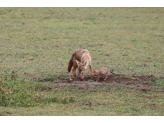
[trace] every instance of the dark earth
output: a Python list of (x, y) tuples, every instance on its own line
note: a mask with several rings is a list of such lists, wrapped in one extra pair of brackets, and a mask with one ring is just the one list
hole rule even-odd
[[(91, 88), (97, 86), (102, 86), (102, 84), (107, 84), (105, 85), (114, 84), (122, 84), (122, 86), (139, 88), (141, 90), (144, 92), (150, 91), (155, 85), (155, 81), (160, 78), (156, 78), (154, 75), (143, 75), (139, 76), (133, 75), (115, 74), (110, 74), (106, 80), (103, 79), (105, 78), (100, 78), (98, 82), (96, 82), (97, 78), (98, 77), (89, 77), (87, 74), (84, 79), (85, 80), (80, 79), (82, 78), (77, 76), (75, 77), (71, 75), (67, 75), (69, 76), (64, 78), (61, 76), (58, 77), (58, 82), (54, 82), (52, 83), (55, 88), (60, 88), (62, 86), (70, 85), (79, 86), (87, 88)], [(47, 82), (43, 80), (39, 82)], [(164, 79), (164, 77), (159, 77), (161, 78), (160, 79)], [(62, 73), (60, 74), (64, 74), (66, 73)]]

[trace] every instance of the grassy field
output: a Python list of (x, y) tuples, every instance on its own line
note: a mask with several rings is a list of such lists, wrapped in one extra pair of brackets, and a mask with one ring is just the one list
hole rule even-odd
[[(0, 8), (0, 88), (0, 115), (87, 115), (106, 115), (110, 116), (127, 115), (164, 115), (163, 106), (164, 108), (164, 80), (158, 77), (164, 77), (164, 16), (163, 18), (164, 8)], [(155, 91), (151, 90), (146, 93), (136, 89), (114, 84), (108, 85), (102, 84), (102, 87), (96, 86), (90, 89), (72, 86), (74, 85), (65, 86), (55, 89), (52, 87), (53, 83), (61, 82), (58, 78), (60, 75), (67, 79), (68, 75), (61, 75), (57, 72), (67, 72), (68, 61), (76, 48), (85, 48), (89, 50), (92, 57), (92, 65), (94, 69), (102, 67), (114, 68), (116, 74), (135, 75), (153, 75), (159, 79), (154, 83)], [(38, 82), (41, 80), (54, 80), (51, 82)]]

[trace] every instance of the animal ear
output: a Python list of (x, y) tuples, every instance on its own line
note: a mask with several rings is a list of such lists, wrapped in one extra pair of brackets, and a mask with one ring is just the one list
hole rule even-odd
[(94, 73), (97, 74), (98, 72), (98, 70), (94, 70)]
[(76, 60), (77, 65), (78, 65), (78, 61)]
[(83, 63), (84, 67), (87, 63), (87, 61), (86, 61)]

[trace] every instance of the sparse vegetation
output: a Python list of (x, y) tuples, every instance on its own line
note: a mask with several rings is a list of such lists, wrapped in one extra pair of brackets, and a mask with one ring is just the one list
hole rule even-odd
[[(49, 87), (51, 86), (43, 85), (42, 83), (34, 82), (30, 82), (23, 79), (22, 81), (20, 78), (14, 77), (14, 81), (13, 78), (13, 70), (12, 73), (7, 75), (1, 75), (0, 80), (0, 106), (11, 107), (26, 107), (37, 106), (42, 104), (51, 102), (55, 102), (57, 98), (55, 97), (50, 96), (46, 97), (43, 92), (43, 91), (47, 91), (52, 88)], [(16, 74), (15, 71), (14, 73)]]

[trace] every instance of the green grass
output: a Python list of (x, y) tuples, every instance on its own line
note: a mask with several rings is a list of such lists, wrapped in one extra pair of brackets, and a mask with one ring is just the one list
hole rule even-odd
[[(138, 115), (144, 115), (142, 116), (148, 115), (152, 116), (153, 115), (164, 115), (163, 106), (163, 93), (159, 92), (153, 93), (155, 92), (150, 92), (144, 93), (141, 91), (137, 91), (133, 89), (122, 88), (122, 87), (110, 85), (110, 86), (102, 88), (96, 88), (96, 87), (90, 90), (84, 89), (79, 90), (75, 88), (70, 86), (62, 87), (60, 89), (50, 92), (53, 96), (57, 97), (60, 101), (56, 101), (42, 105), (43, 106), (38, 106), (26, 108), (22, 107), (0, 107), (1, 110), (3, 110), (3, 115), (7, 115), (6, 112), (10, 112), (13, 115), (67, 115), (79, 115), (83, 116), (88, 115), (104, 115), (109, 116), (107, 115), (113, 116), (117, 115), (121, 116)], [(108, 89), (111, 88), (110, 90)]]
[(27, 107), (40, 106), (47, 103), (52, 102), (57, 102), (58, 98), (51, 95), (48, 96), (43, 93), (42, 91), (49, 91), (47, 90), (52, 89), (51, 86), (45, 85), (44, 85), (41, 83), (35, 82), (31, 82), (24, 79), (26, 78), (21, 78), (21, 79), (17, 77), (15, 71), (13, 76), (13, 71), (12, 73), (7, 75), (8, 74), (2, 75), (1, 74), (0, 81), (0, 106), (11, 107)]
[[(89, 90), (79, 90), (74, 87), (67, 86), (56, 90), (46, 90), (47, 88), (51, 87), (53, 82), (59, 82), (57, 72), (67, 72), (67, 65), (72, 53), (78, 48), (85, 48), (89, 50), (92, 57), (92, 65), (94, 69), (102, 67), (114, 68), (115, 73), (130, 75), (149, 75), (153, 74), (157, 77), (164, 77), (164, 53), (163, 55), (164, 49), (164, 32), (163, 28), (164, 24), (164, 20), (163, 16), (164, 10), (163, 8), (0, 8), (0, 70), (1, 82), (0, 87), (4, 89), (6, 93), (5, 94), (9, 101), (0, 106), (0, 115), (7, 115), (6, 112), (11, 112), (11, 115), (164, 115), (162, 108), (163, 106), (163, 80), (158, 80), (155, 84), (154, 90), (147, 93), (141, 91), (120, 86), (116, 88), (114, 84), (110, 86), (111, 90), (108, 92), (99, 87)], [(8, 103), (12, 101), (7, 94), (9, 90), (13, 91), (15, 89), (20, 93), (13, 93), (13, 96), (18, 97), (22, 95), (23, 93), (32, 95), (29, 99), (30, 106), (18, 105), (16, 101), (14, 103)], [(10, 75), (13, 70), (18, 74), (12, 79)], [(46, 85), (43, 83), (38, 83), (39, 80), (45, 80), (50, 82)], [(36, 86), (39, 89), (29, 91)], [(36, 97), (41, 98), (38, 104)], [(56, 97), (59, 101), (53, 102), (53, 101)], [(25, 100), (21, 97), (18, 101)], [(46, 88), (42, 91), (40, 91), (41, 88)], [(52, 100), (50, 101), (46, 103), (45, 100)], [(6, 75), (9, 79), (4, 79)]]

